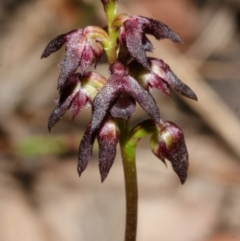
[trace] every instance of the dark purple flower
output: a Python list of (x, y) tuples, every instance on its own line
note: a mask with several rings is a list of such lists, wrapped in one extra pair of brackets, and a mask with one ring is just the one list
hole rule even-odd
[(103, 39), (107, 39), (108, 37), (107, 33), (103, 30), (97, 27), (90, 26), (83, 29), (78, 29), (58, 36), (52, 40), (50, 42), (45, 49), (41, 57), (41, 58), (45, 58), (58, 50), (66, 43), (66, 50), (65, 57), (61, 64), (61, 70), (58, 81), (58, 89), (62, 88), (67, 80), (74, 74), (79, 66), (82, 74), (84, 73), (91, 64), (96, 64), (102, 55), (103, 51), (103, 47), (101, 43)]
[(171, 162), (173, 169), (179, 177), (182, 184), (184, 183), (187, 177), (187, 172), (189, 163), (188, 162), (188, 154), (183, 134), (180, 128), (173, 123), (168, 121), (166, 122), (161, 122), (157, 127), (157, 132), (154, 133), (151, 138), (151, 148), (154, 154), (165, 163), (165, 159), (167, 159)]
[(162, 81), (163, 82), (164, 82), (174, 90), (180, 94), (191, 99), (196, 100), (197, 100), (197, 97), (195, 93), (173, 73), (169, 66), (163, 61), (159, 59), (153, 58), (148, 58), (150, 63), (151, 69), (153, 73), (152, 79), (150, 83), (153, 87), (157, 88), (156, 85)]
[(146, 51), (152, 51), (153, 49), (152, 43), (150, 41), (146, 36), (146, 34), (153, 35), (156, 39), (160, 39), (167, 38), (172, 40), (176, 42), (182, 43), (182, 41), (178, 35), (171, 30), (168, 26), (161, 22), (153, 19), (135, 15), (131, 16), (123, 15), (119, 15), (113, 24), (114, 27), (119, 27), (119, 40), (120, 44), (124, 46), (128, 50), (132, 57), (144, 66), (145, 68), (150, 69), (150, 66), (146, 55)]
[(150, 65), (150, 71), (147, 69), (143, 67), (138, 63), (135, 61), (131, 62), (129, 66), (130, 72), (139, 82), (145, 89), (154, 88), (158, 89), (159, 90), (163, 93), (169, 96), (170, 96), (170, 88), (171, 88), (180, 94), (191, 99), (196, 100), (197, 100), (197, 97), (194, 92), (175, 75), (167, 64), (162, 61), (162, 60), (154, 58), (148, 58), (148, 61)]
[(102, 183), (105, 180), (115, 159), (116, 153), (116, 147), (118, 143), (119, 137), (119, 131), (117, 126), (114, 121), (110, 118), (106, 118), (103, 122), (99, 130), (94, 133), (90, 131), (90, 124), (88, 127), (81, 141), (79, 149), (79, 159), (78, 163), (77, 170), (80, 176), (87, 166), (87, 165), (92, 154), (92, 150), (94, 142), (97, 136), (99, 148), (99, 166)]
[(93, 108), (91, 126), (91, 132), (95, 132), (100, 126), (103, 120), (107, 114), (110, 109), (114, 106), (119, 97), (122, 98), (122, 94), (129, 96), (132, 99), (138, 102), (139, 104), (150, 117), (158, 124), (160, 120), (159, 110), (154, 99), (150, 93), (142, 87), (139, 84), (136, 80), (127, 73), (125, 67), (119, 62), (117, 62), (112, 65), (110, 70), (111, 74), (106, 84), (100, 92), (98, 93), (93, 102)]
[(73, 119), (81, 110), (81, 109), (89, 103), (92, 104), (94, 98), (100, 89), (105, 85), (106, 79), (100, 75), (94, 72), (85, 72), (83, 75), (79, 73), (73, 74), (68, 80), (66, 84), (60, 91), (60, 97), (56, 104), (56, 106), (50, 116), (48, 123), (48, 128), (50, 132), (52, 128), (55, 125), (68, 109), (72, 109)]

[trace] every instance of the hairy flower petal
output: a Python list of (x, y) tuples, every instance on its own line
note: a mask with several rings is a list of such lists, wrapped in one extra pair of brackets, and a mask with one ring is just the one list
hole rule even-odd
[(120, 94), (116, 101), (110, 110), (111, 115), (116, 118), (119, 118), (126, 119), (126, 120), (132, 116), (132, 114), (134, 114), (136, 110), (136, 103), (134, 99), (129, 96), (125, 93), (121, 93), (123, 94)]
[(153, 88), (153, 87), (157, 89), (163, 93), (168, 96), (170, 96), (170, 90), (168, 84), (165, 83), (167, 82), (165, 82), (160, 78), (156, 75), (152, 73), (150, 75), (149, 73), (149, 78), (148, 78), (150, 86)]
[(125, 32), (123, 34), (124, 44), (132, 56), (134, 58), (146, 68), (148, 69), (150, 68), (145, 51), (146, 47), (148, 50), (150, 47), (149, 42), (145, 37), (143, 41), (143, 35), (142, 31), (139, 27), (137, 21), (134, 21), (130, 19), (124, 22), (124, 28)]
[(51, 54), (55, 52), (60, 49), (63, 45), (68, 39), (70, 35), (71, 37), (72, 33), (73, 33), (77, 31), (78, 30), (73, 30), (65, 34), (62, 34), (58, 36), (51, 40), (44, 50), (42, 56), (41, 54), (41, 58), (45, 58), (49, 56)]
[(82, 91), (79, 91), (74, 97), (72, 101), (70, 109), (71, 109), (73, 118), (74, 119), (83, 108), (84, 107), (86, 106), (88, 99), (85, 93), (82, 93)]
[(168, 84), (162, 79), (157, 75), (151, 71), (144, 69), (140, 64), (135, 61), (130, 65), (133, 69), (133, 75), (138, 81), (141, 85), (142, 87), (148, 90), (150, 88), (155, 88), (162, 92), (163, 93), (168, 96), (170, 96), (170, 89)]
[[(179, 36), (168, 27), (168, 26), (161, 22), (153, 19), (135, 15), (129, 17), (122, 18), (120, 17), (115, 20), (115, 25), (119, 27), (119, 41), (121, 45), (125, 46), (133, 58), (145, 67), (145, 68), (150, 70), (148, 59), (145, 52), (150, 51), (150, 53), (153, 49), (153, 46), (149, 39), (146, 36), (146, 34), (150, 34), (154, 36), (159, 40), (165, 38), (171, 39), (172, 41), (183, 43)], [(122, 20), (122, 26), (120, 23)]]
[(60, 98), (57, 103), (56, 106), (51, 114), (49, 118), (48, 125), (48, 129), (50, 132), (53, 127), (60, 119), (71, 106), (73, 100), (80, 88), (79, 81), (79, 74), (75, 74), (69, 78), (69, 82), (68, 83), (60, 92)]
[(111, 75), (109, 78), (107, 83), (99, 93), (98, 93), (93, 102), (92, 120), (91, 123), (91, 131), (94, 132), (99, 128), (110, 107), (114, 102), (114, 101), (117, 97), (122, 91), (122, 86), (119, 82), (119, 76), (115, 75)]
[(180, 94), (185, 96), (194, 100), (197, 100), (197, 97), (195, 93), (175, 75), (167, 64), (162, 61), (163, 60), (153, 58), (149, 58), (149, 60), (151, 64), (151, 68), (153, 72), (163, 80), (173, 89)]
[(49, 131), (51, 131), (52, 127), (56, 124), (69, 108), (72, 112), (73, 120), (81, 110), (88, 104), (92, 104), (93, 100), (97, 94), (103, 87), (107, 80), (102, 76), (96, 73), (92, 72), (85, 72), (84, 74), (76, 73), (69, 78), (66, 84), (60, 90), (60, 98), (57, 103), (55, 108), (49, 118), (48, 127)]
[(182, 184), (186, 181), (187, 176), (188, 164), (189, 166), (188, 159), (188, 154), (183, 134), (180, 128), (175, 125), (174, 123), (170, 122), (162, 122), (158, 127), (158, 132), (154, 133), (151, 139), (151, 148), (153, 152), (156, 156), (162, 160), (167, 159), (171, 162), (173, 169), (179, 177)]
[(95, 135), (90, 132), (90, 125), (89, 125), (86, 130), (84, 135), (80, 143), (78, 156), (78, 160), (77, 171), (79, 175), (80, 176), (82, 172), (86, 169), (87, 165), (92, 154), (92, 150), (95, 138)]
[(147, 31), (145, 32), (148, 34), (150, 34), (154, 36), (158, 39), (160, 39), (167, 38), (173, 40), (171, 41), (182, 43), (182, 41), (178, 35), (173, 31), (172, 31), (170, 27), (159, 21), (149, 18), (145, 17), (137, 16), (138, 20), (142, 23), (143, 27), (143, 32)]
[(155, 122), (155, 123), (159, 123), (160, 119), (160, 115), (158, 107), (154, 99), (151, 94), (142, 87), (139, 84), (135, 79), (130, 76), (127, 76), (123, 79), (125, 79), (124, 89), (126, 92), (128, 94), (136, 100), (144, 110)]
[(154, 99), (150, 93), (140, 86), (138, 82), (133, 78), (127, 74), (126, 70), (120, 62), (117, 62), (112, 65), (110, 69), (112, 74), (109, 78), (107, 83), (101, 91), (95, 98), (93, 102), (93, 110), (91, 126), (91, 131), (94, 132), (99, 128), (101, 123), (109, 110), (111, 106), (113, 106), (118, 96), (124, 92), (138, 102), (145, 111), (157, 124), (160, 120), (160, 115), (159, 110)]
[(66, 44), (66, 52), (64, 60), (62, 64), (62, 66), (58, 81), (58, 89), (62, 88), (66, 81), (70, 76), (74, 74), (80, 64), (82, 53), (86, 42), (86, 38), (83, 34), (81, 29), (78, 30), (71, 35), (71, 37)]
[(71, 104), (72, 98), (73, 97), (68, 97), (64, 102), (60, 104), (60, 103), (57, 104), (50, 116), (48, 122), (48, 129), (50, 133), (51, 131), (51, 130), (54, 126), (60, 119), (65, 114), (66, 110), (68, 110)]
[(94, 57), (93, 62), (95, 69), (96, 67), (97, 62), (100, 60), (100, 59), (103, 53), (103, 49), (102, 45), (98, 42), (97, 42), (94, 40), (95, 41), (91, 41), (91, 47)]
[(119, 130), (118, 130), (116, 125), (113, 120), (109, 119), (107, 119), (104, 123), (97, 136), (97, 138), (99, 145), (99, 166), (101, 177), (102, 182), (105, 180), (115, 159), (116, 153), (116, 146), (118, 142), (119, 138)]

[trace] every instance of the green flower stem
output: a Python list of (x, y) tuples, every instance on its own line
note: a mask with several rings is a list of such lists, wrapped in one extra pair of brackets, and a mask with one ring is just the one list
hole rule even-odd
[(137, 144), (141, 139), (147, 135), (152, 134), (158, 131), (156, 125), (153, 120), (149, 119), (140, 123), (133, 128), (131, 130), (128, 134), (127, 139), (128, 139), (128, 143), (132, 145), (137, 145)]
[(122, 147), (121, 146), (121, 151), (123, 163), (125, 180), (126, 200), (126, 220), (125, 237), (125, 241), (136, 241), (137, 224), (138, 202), (138, 194), (137, 179), (137, 175), (135, 161), (135, 152), (136, 146), (132, 146), (127, 144)]
[(119, 125), (120, 133), (120, 145), (123, 164), (124, 174), (125, 180), (126, 202), (126, 220), (125, 237), (125, 241), (136, 241), (137, 224), (138, 202), (138, 197), (137, 176), (135, 160), (136, 145), (132, 142), (126, 142), (126, 138), (128, 130), (128, 121), (122, 120)]
[(137, 176), (136, 165), (135, 161), (136, 147), (139, 140), (143, 137), (156, 131), (156, 127), (155, 123), (151, 120), (147, 120), (140, 123), (136, 126), (129, 132), (128, 127), (128, 121), (124, 120), (118, 120), (118, 124), (120, 132), (120, 146), (123, 164), (124, 174), (125, 180), (126, 202), (126, 222), (125, 237), (125, 241), (136, 241), (137, 225), (138, 203), (138, 195)]
[(116, 16), (117, 12), (117, 7), (118, 5), (117, 0), (107, 0), (109, 1), (105, 1), (104, 8), (106, 15), (107, 18), (108, 32), (110, 40), (110, 44), (109, 48), (105, 49), (106, 54), (108, 59), (109, 64), (113, 64), (117, 59), (117, 43), (118, 33), (116, 29), (112, 27), (112, 24)]

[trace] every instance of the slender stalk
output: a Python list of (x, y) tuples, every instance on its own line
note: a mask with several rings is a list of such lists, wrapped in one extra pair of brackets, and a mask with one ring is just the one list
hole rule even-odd
[(125, 241), (136, 241), (137, 224), (138, 202), (138, 197), (137, 176), (135, 158), (136, 144), (132, 142), (126, 142), (126, 138), (128, 130), (128, 125), (127, 121), (121, 121), (123, 122), (119, 125), (121, 133), (120, 140), (120, 146), (123, 164), (124, 174), (125, 180), (126, 202), (126, 220), (125, 237)]
[(117, 8), (118, 4), (117, 0), (102, 0), (102, 1), (106, 15), (107, 18), (108, 32), (111, 44), (108, 49), (105, 49), (106, 54), (108, 59), (109, 64), (113, 64), (117, 59), (117, 41), (118, 33), (116, 29), (112, 27), (112, 24), (117, 13)]

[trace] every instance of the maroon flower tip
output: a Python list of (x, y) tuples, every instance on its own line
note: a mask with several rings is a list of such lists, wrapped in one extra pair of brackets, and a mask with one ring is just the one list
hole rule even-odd
[(43, 58), (49, 57), (48, 56), (51, 54), (55, 52), (61, 48), (66, 41), (66, 37), (65, 34), (61, 34), (63, 35), (60, 35), (55, 38), (51, 41), (50, 42), (46, 47), (41, 56), (41, 60)]
[(65, 100), (61, 100), (61, 97), (57, 104), (50, 116), (48, 122), (48, 129), (50, 133), (51, 131), (51, 130), (59, 120), (60, 120), (67, 110), (68, 109), (70, 108), (71, 102), (71, 97), (67, 97)]
[(151, 148), (153, 152), (158, 158), (162, 160), (167, 159), (171, 162), (173, 169), (179, 177), (182, 184), (184, 184), (186, 180), (187, 176), (187, 172), (189, 164), (188, 161), (188, 154), (183, 134), (180, 128), (175, 125), (174, 123), (170, 122), (162, 122), (157, 128), (158, 132), (154, 134), (151, 139)]
[(161, 22), (154, 19), (149, 18), (145, 17), (137, 16), (132, 16), (138, 19), (138, 20), (141, 25), (142, 23), (142, 27), (146, 32), (147, 33), (152, 35), (156, 38), (160, 40), (161, 39), (166, 38), (170, 39), (175, 42), (182, 43), (184, 43), (183, 42), (180, 37), (165, 24)]
[(88, 126), (82, 139), (80, 143), (78, 156), (78, 160), (77, 171), (80, 177), (82, 173), (85, 169), (86, 169), (87, 165), (92, 154), (92, 150), (94, 141), (96, 136), (90, 133), (90, 127)]
[(99, 166), (101, 177), (101, 181), (103, 182), (106, 178), (110, 170), (115, 159), (116, 153), (116, 146), (118, 142), (119, 138), (119, 131), (115, 124), (113, 120), (109, 119), (107, 119), (104, 123), (97, 136), (98, 141), (99, 145)]
[(78, 30), (73, 30), (65, 34), (62, 34), (58, 36), (51, 40), (47, 46), (46, 47), (41, 56), (41, 58), (45, 58), (49, 56), (51, 54), (55, 52), (60, 49), (63, 45), (63, 44), (67, 42), (69, 36), (76, 31)]

